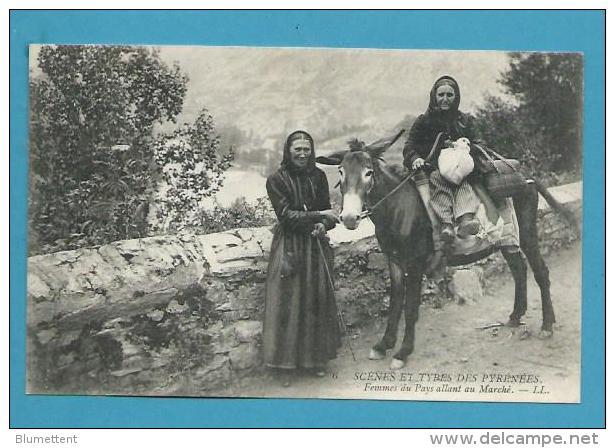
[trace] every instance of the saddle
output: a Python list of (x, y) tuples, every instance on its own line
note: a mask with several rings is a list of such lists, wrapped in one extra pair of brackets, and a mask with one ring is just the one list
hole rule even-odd
[[(493, 200), (483, 184), (477, 183), (472, 185), (473, 189), (481, 204), (475, 216), (481, 225), (481, 229), (477, 235), (462, 239), (456, 236), (447, 255), (447, 265), (452, 266), (465, 265), (479, 260), (499, 250), (503, 247), (508, 247), (514, 250), (519, 248), (519, 230), (518, 223), (511, 197), (498, 199), (497, 205)], [(439, 132), (425, 161), (429, 162), (433, 159), (443, 132)]]

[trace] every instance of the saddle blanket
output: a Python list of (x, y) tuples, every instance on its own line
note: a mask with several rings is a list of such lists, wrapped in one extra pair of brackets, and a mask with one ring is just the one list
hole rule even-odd
[(514, 250), (519, 248), (519, 226), (511, 197), (502, 201), (496, 205), (482, 188), (473, 187), (481, 203), (477, 212), (476, 217), (481, 225), (481, 229), (477, 235), (464, 238), (456, 237), (452, 245), (452, 249), (448, 257), (450, 266), (467, 264), (478, 260), (504, 247)]

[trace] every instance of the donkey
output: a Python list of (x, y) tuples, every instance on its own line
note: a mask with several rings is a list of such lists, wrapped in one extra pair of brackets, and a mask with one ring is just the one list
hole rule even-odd
[[(392, 356), (391, 369), (401, 369), (414, 348), (415, 325), (418, 320), (422, 279), (433, 246), (430, 220), (415, 185), (410, 179), (405, 181), (400, 169), (386, 164), (382, 157), (383, 153), (402, 135), (403, 129), (393, 137), (379, 140), (369, 145), (364, 144), (356, 139), (350, 142), (351, 149), (315, 158), (318, 163), (338, 166), (340, 177), (339, 185), (342, 196), (342, 207), (340, 218), (345, 227), (351, 230), (356, 229), (368, 210), (375, 227), (376, 238), (382, 251), (388, 258), (391, 283), (391, 293), (386, 330), (381, 340), (371, 348), (369, 359), (384, 359), (387, 351), (395, 346), (402, 309), (405, 317), (405, 333), (400, 349)], [(523, 253), (531, 267), (541, 292), (542, 310), (542, 325), (540, 338), (552, 337), (555, 316), (550, 293), (549, 271), (538, 249), (537, 218), (538, 192), (542, 195), (550, 206), (562, 213), (576, 229), (574, 218), (539, 182), (529, 181), (526, 191), (513, 199), (519, 227), (521, 251), (500, 249), (514, 278), (515, 288), (514, 306), (506, 325), (513, 327), (521, 326), (521, 318), (527, 310), (527, 268)], [(489, 252), (481, 254), (480, 259), (498, 249), (494, 248)]]

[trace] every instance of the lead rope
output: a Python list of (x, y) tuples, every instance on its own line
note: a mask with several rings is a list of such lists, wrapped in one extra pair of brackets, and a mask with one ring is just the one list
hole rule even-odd
[[(375, 208), (379, 206), (387, 199), (393, 194), (401, 188), (405, 182), (406, 182), (411, 178), (411, 174), (409, 174), (392, 190), (375, 204), (360, 214), (360, 218), (363, 219), (370, 216)], [(444, 132), (439, 132), (436, 137), (436, 138), (428, 155), (425, 160), (428, 164), (435, 154), (439, 142)]]
[[(326, 274), (332, 294), (335, 295), (335, 289), (332, 277), (322, 245), (320, 239), (316, 236), (316, 240), (324, 265)], [(341, 326), (346, 339), (348, 348), (351, 354), (353, 361), (357, 362), (350, 340), (350, 336), (347, 331), (347, 329), (342, 313), (336, 303), (336, 310), (338, 319)], [(307, 206), (303, 203), (304, 210), (308, 212)]]
[(361, 213), (361, 219), (365, 218), (371, 215), (374, 209), (375, 209), (379, 206), (387, 199), (393, 194), (399, 190), (411, 177), (411, 175), (407, 175), (397, 186), (386, 195), (378, 201), (372, 206), (367, 210)]

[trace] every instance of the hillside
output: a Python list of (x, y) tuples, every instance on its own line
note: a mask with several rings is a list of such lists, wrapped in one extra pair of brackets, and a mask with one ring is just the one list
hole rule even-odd
[(471, 111), (481, 102), (485, 92), (500, 93), (495, 80), (507, 61), (506, 54), (497, 52), (463, 52), (429, 51), (276, 49), (229, 47), (162, 47), (161, 57), (169, 63), (176, 61), (190, 77), (189, 88), (180, 121), (191, 121), (205, 105), (213, 116), (224, 140), (231, 143), (239, 153), (257, 150), (278, 153), (286, 133), (301, 127), (312, 133), (319, 148), (324, 152), (338, 149), (349, 137), (357, 136), (366, 141), (375, 140), (399, 127), (401, 122), (409, 123), (427, 107), (429, 89), (434, 79), (445, 73), (455, 76), (463, 87), (462, 109)]

